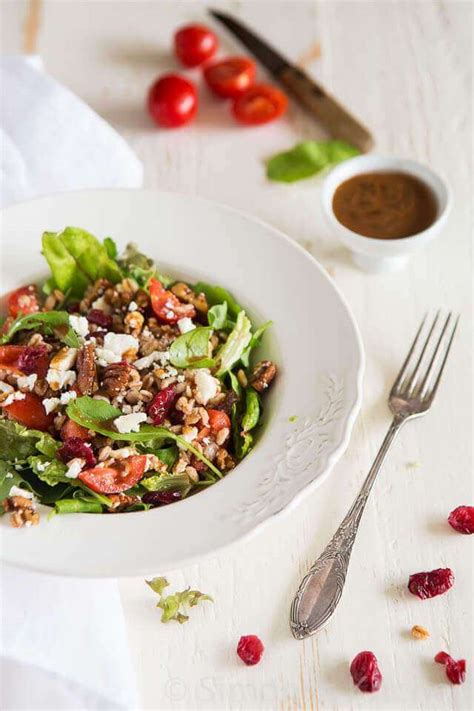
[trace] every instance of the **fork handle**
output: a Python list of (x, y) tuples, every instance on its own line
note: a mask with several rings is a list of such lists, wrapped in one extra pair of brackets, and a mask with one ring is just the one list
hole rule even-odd
[(290, 627), (295, 638), (303, 639), (319, 631), (328, 621), (333, 614), (342, 595), (352, 549), (365, 506), (375, 480), (388, 451), (405, 419), (396, 417), (393, 421), (385, 437), (377, 455), (359, 493), (335, 534), (321, 555), (312, 566), (301, 582), (292, 604), (290, 616)]

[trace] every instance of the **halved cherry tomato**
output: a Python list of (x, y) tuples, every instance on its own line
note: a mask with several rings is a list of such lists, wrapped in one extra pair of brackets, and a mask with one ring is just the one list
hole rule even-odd
[(51, 413), (47, 415), (41, 400), (35, 393), (27, 392), (22, 400), (16, 400), (8, 406), (3, 406), (3, 410), (7, 413), (10, 418), (29, 428), (44, 431), (48, 430), (52, 424), (55, 416)]
[(184, 26), (176, 32), (174, 38), (175, 52), (178, 58), (186, 67), (193, 67), (197, 66), (214, 55), (218, 45), (218, 41), (216, 35), (209, 29), (202, 25), (197, 24)]
[(171, 291), (165, 290), (160, 281), (151, 278), (149, 288), (152, 308), (156, 316), (161, 320), (170, 324), (175, 323), (182, 318), (186, 317), (193, 318), (196, 314), (196, 310), (192, 304), (182, 304), (179, 300)]
[(256, 65), (254, 61), (245, 57), (230, 57), (205, 67), (204, 72), (204, 77), (206, 82), (212, 91), (219, 96), (225, 98), (235, 98), (253, 84), (256, 72)]
[(72, 438), (78, 438), (84, 441), (87, 441), (91, 439), (91, 435), (89, 434), (89, 430), (70, 419), (67, 419), (65, 423), (62, 426), (60, 432), (60, 436), (63, 441)]
[(283, 114), (287, 108), (288, 102), (286, 95), (274, 87), (264, 84), (258, 84), (250, 87), (243, 93), (237, 97), (233, 105), (232, 110), (235, 117), (239, 122), (249, 125), (258, 125), (267, 123), (277, 118)]
[(5, 346), (0, 346), (0, 370), (4, 370), (13, 373), (20, 373), (22, 372), (18, 365), (18, 361), (21, 355), (25, 351), (25, 346), (15, 345), (7, 345)]
[(228, 416), (225, 412), (220, 410), (210, 409), (208, 411), (209, 419), (209, 423), (211, 430), (215, 433), (224, 428), (230, 428), (231, 424), (230, 420)]
[(36, 286), (32, 284), (20, 288), (10, 293), (7, 298), (7, 303), (9, 314), (10, 316), (17, 317), (20, 313), (25, 314), (35, 313), (39, 311), (39, 304)]
[(96, 467), (82, 471), (79, 475), (79, 479), (85, 483), (90, 489), (99, 493), (120, 493), (134, 486), (142, 477), (145, 471), (147, 457), (144, 455), (134, 455), (118, 462), (112, 467)]
[(161, 77), (150, 87), (148, 95), (148, 110), (155, 122), (161, 126), (169, 128), (179, 127), (189, 122), (195, 117), (198, 107), (198, 101), (197, 92), (194, 84), (184, 77), (174, 74), (169, 74)]

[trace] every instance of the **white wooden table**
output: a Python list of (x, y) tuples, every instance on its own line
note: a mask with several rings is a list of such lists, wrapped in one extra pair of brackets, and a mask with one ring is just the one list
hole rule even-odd
[[(361, 328), (367, 355), (364, 404), (348, 450), (327, 481), (295, 510), (271, 523), (259, 536), (214, 558), (168, 575), (177, 589), (190, 585), (214, 595), (215, 604), (195, 609), (188, 625), (161, 625), (152, 595), (141, 580), (124, 580), (121, 587), (143, 708), (172, 709), (466, 709), (472, 707), (472, 539), (452, 533), (445, 520), (450, 510), (459, 504), (472, 503), (472, 385), (470, 323), (471, 238), (469, 217), (472, 198), (470, 68), (472, 60), (472, 5), (468, 2), (289, 2), (213, 2), (246, 19), (293, 60), (299, 60), (374, 130), (378, 151), (421, 159), (446, 175), (454, 190), (454, 210), (444, 236), (400, 274), (368, 275), (354, 269), (343, 249), (326, 232), (319, 209), (319, 183), (316, 179), (289, 186), (268, 183), (264, 177), (263, 158), (304, 138), (325, 135), (293, 104), (286, 119), (258, 130), (235, 126), (226, 107), (203, 92), (201, 112), (194, 126), (173, 132), (157, 131), (142, 108), (147, 87), (160, 72), (177, 68), (169, 49), (173, 29), (182, 22), (205, 19), (204, 2), (106, 2), (66, 0), (6, 0), (2, 5), (2, 51), (39, 51), (48, 71), (84, 99), (124, 135), (144, 163), (146, 186), (205, 196), (239, 207), (272, 223), (302, 244), (326, 266), (348, 299)], [(424, 310), (440, 306), (461, 311), (461, 328), (436, 407), (429, 416), (407, 427), (394, 447), (363, 518), (343, 598), (335, 617), (323, 633), (303, 643), (292, 640), (288, 626), (289, 603), (303, 572), (322, 549), (356, 493), (389, 423), (386, 392)], [(423, 603), (406, 592), (408, 574), (443, 566), (454, 568), (456, 586), (446, 595)], [(364, 648), (376, 652), (384, 676), (382, 689), (374, 698), (353, 688), (348, 669), (351, 658)], [(468, 660), (468, 681), (461, 687), (450, 686), (432, 656), (442, 648)], [(267, 645), (263, 662), (256, 668), (245, 668), (234, 654), (238, 638), (247, 632), (259, 634)], [(409, 631), (413, 623), (427, 627), (432, 636), (425, 642), (411, 640)], [(242, 51), (220, 30), (223, 51)], [(301, 304), (301, 308), (324, 308), (324, 304)]]

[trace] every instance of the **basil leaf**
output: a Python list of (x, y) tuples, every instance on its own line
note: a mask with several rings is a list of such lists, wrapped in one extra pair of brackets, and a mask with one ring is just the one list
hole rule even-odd
[(240, 311), (238, 315), (235, 327), (231, 332), (227, 340), (220, 349), (217, 355), (219, 366), (216, 376), (221, 376), (230, 370), (241, 358), (251, 340), (251, 323), (245, 314), (245, 311)]
[(328, 141), (307, 141), (297, 144), (293, 149), (274, 155), (267, 163), (267, 177), (271, 180), (289, 183), (312, 176), (331, 165), (344, 161), (359, 154), (358, 150), (347, 142), (339, 140), (332, 140)]
[[(80, 344), (78, 337), (70, 325), (68, 312), (64, 311), (50, 311), (41, 313), (25, 314), (17, 316), (6, 333), (0, 339), (0, 343), (8, 343), (18, 331), (35, 329), (39, 331), (43, 330), (46, 334), (55, 335), (63, 342), (70, 347), (78, 348)], [(54, 329), (59, 329), (56, 333)]]
[(258, 423), (260, 415), (260, 404), (257, 392), (252, 388), (247, 388), (246, 393), (246, 398), (245, 411), (242, 420), (242, 431), (245, 433), (255, 428)]
[(71, 484), (71, 480), (66, 476), (67, 466), (57, 459), (51, 460), (44, 456), (38, 455), (40, 456), (32, 456), (28, 458), (28, 463), (34, 473), (40, 480), (53, 487), (60, 483), (67, 483)]
[(192, 289), (197, 293), (203, 292), (205, 294), (208, 304), (211, 306), (225, 302), (227, 305), (229, 313), (235, 317), (242, 311), (242, 307), (238, 304), (230, 293), (222, 287), (218, 286), (213, 286), (203, 282), (198, 282)]
[(183, 368), (194, 367), (192, 368), (211, 367), (214, 365), (214, 360), (209, 357), (209, 341), (212, 334), (212, 327), (199, 327), (187, 332), (174, 340), (169, 349), (170, 363), (176, 367)]
[(76, 411), (85, 418), (101, 422), (111, 420), (122, 415), (122, 411), (104, 400), (100, 399), (95, 399), (89, 396), (83, 396), (78, 398), (71, 403)]

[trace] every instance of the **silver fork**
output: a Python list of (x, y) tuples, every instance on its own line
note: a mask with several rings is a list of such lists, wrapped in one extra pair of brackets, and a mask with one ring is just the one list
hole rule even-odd
[(352, 506), (328, 545), (302, 580), (291, 606), (290, 627), (295, 638), (303, 639), (319, 631), (331, 618), (340, 600), (343, 590), (351, 553), (359, 525), (367, 500), (380, 468), (393, 441), (405, 422), (425, 414), (433, 403), (454, 337), (460, 316), (454, 320), (453, 314), (449, 313), (443, 324), (438, 325), (440, 321), (440, 311), (433, 319), (424, 318), (420, 326), (401, 369), (390, 392), (388, 403), (394, 417), (391, 425), (362, 487)]

